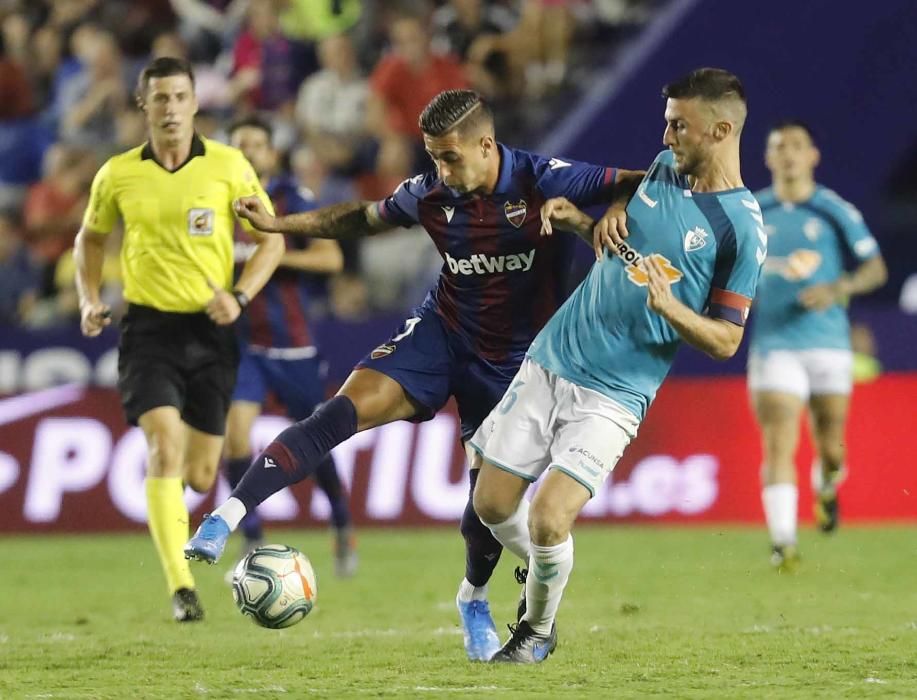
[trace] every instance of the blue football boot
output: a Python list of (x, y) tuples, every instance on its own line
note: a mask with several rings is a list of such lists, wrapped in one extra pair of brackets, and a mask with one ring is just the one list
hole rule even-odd
[(464, 644), (469, 660), (476, 661), (488, 661), (501, 648), (495, 625), (490, 611), (489, 604), (486, 600), (474, 600), (467, 602), (457, 599), (456, 603), (460, 616), (464, 640)]
[(223, 518), (217, 515), (205, 514), (202, 522), (195, 534), (186, 544), (184, 548), (185, 558), (215, 564), (222, 554), (231, 532), (230, 528)]

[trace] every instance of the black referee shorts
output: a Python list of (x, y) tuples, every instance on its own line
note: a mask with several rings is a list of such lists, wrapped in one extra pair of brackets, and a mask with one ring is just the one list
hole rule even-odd
[(118, 385), (127, 421), (135, 426), (140, 416), (151, 409), (163, 406), (173, 406), (178, 409), (184, 422), (197, 430), (214, 435), (223, 435), (239, 362), (239, 351), (233, 327), (215, 325), (205, 313), (181, 313), (165, 312), (149, 307), (131, 304), (120, 326)]

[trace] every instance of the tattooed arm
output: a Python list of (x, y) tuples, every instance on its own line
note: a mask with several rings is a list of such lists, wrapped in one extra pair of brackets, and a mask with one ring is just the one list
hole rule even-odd
[(262, 231), (300, 235), (311, 237), (344, 240), (357, 238), (397, 228), (397, 224), (391, 224), (380, 218), (376, 202), (356, 201), (341, 203), (306, 212), (277, 217), (271, 215), (258, 197), (244, 197), (237, 200), (234, 205), (237, 216), (247, 220), (256, 228)]

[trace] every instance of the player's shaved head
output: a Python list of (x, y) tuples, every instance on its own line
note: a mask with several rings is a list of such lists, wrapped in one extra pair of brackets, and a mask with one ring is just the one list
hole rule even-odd
[(747, 101), (744, 88), (738, 77), (732, 73), (723, 69), (713, 68), (699, 68), (663, 87), (662, 96), (669, 99), (699, 99), (708, 107), (712, 121), (727, 121), (733, 124), (736, 136), (740, 135), (747, 116)]
[(447, 186), (464, 193), (476, 191), (491, 192), (496, 182), (500, 165), (499, 150), (495, 139), (492, 113), (479, 94), (471, 90), (447, 90), (434, 97), (420, 115), (419, 125), (423, 133), (424, 145), (434, 164), (440, 177)]
[(483, 134), (493, 134), (493, 116), (491, 111), (478, 93), (472, 90), (446, 90), (435, 96), (424, 109), (419, 118), (419, 125), (423, 133), (430, 136), (440, 137), (456, 129), (461, 136)]

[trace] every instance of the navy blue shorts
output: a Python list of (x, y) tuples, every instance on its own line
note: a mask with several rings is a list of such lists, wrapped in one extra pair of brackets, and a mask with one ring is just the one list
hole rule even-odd
[(521, 353), (510, 362), (495, 364), (480, 357), (457, 335), (448, 331), (442, 320), (433, 308), (423, 307), (414, 310), (413, 314), (387, 342), (377, 347), (357, 365), (378, 371), (397, 381), (411, 398), (424, 407), (425, 411), (416, 417), (416, 421), (428, 420), (445, 405), (451, 395), (455, 397), (460, 418), (462, 439), (467, 441), (502, 397), (516, 373), (524, 357)]
[(297, 421), (308, 417), (319, 404), (325, 400), (325, 363), (319, 356), (301, 357), (315, 348), (297, 348), (286, 350), (267, 349), (263, 350), (244, 348), (241, 352), (241, 361), (238, 369), (236, 386), (232, 397), (232, 401), (246, 401), (263, 404), (269, 392), (273, 392), (286, 409), (289, 417)]

